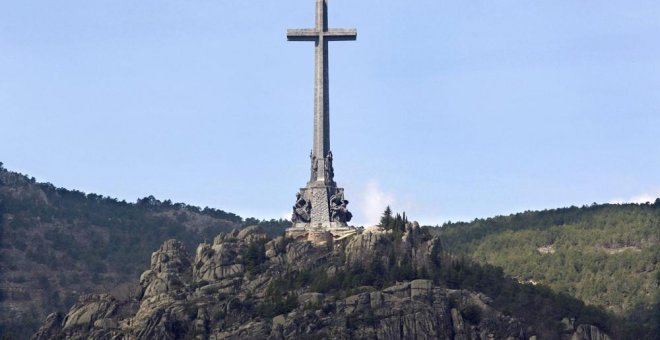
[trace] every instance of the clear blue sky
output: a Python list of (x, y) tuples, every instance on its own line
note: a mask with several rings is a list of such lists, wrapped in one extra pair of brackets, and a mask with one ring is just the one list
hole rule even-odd
[[(374, 223), (386, 203), (423, 223), (432, 224), (535, 209), (618, 201), (637, 201), (660, 195), (660, 1), (540, 0), (417, 1), (329, 0), (331, 27), (358, 29), (358, 41), (330, 44), (332, 140), (337, 182), (344, 187), (357, 223)], [(109, 0), (11, 1), (0, 1), (0, 160), (8, 167), (60, 186), (130, 200), (149, 195), (263, 218), (280, 217), (289, 212), (297, 191), (308, 179), (313, 99), (313, 44), (286, 41), (285, 29), (313, 27), (314, 1)]]

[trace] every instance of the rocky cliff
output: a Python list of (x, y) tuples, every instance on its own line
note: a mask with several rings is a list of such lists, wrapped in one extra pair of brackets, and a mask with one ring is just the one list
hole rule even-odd
[[(217, 236), (212, 243), (199, 244), (193, 256), (176, 240), (168, 240), (152, 255), (150, 267), (139, 278), (139, 288), (131, 298), (120, 300), (108, 295), (85, 295), (66, 313), (53, 313), (32, 339), (68, 338), (73, 339), (415, 339), (533, 339), (541, 335), (535, 325), (518, 316), (497, 309), (490, 297), (478, 292), (461, 289), (450, 289), (436, 280), (419, 278), (432, 276), (444, 262), (441, 241), (412, 223), (399, 240), (386, 233), (363, 232), (343, 240), (317, 243), (280, 237), (271, 240), (258, 226)], [(595, 326), (561, 324), (550, 338), (577, 339), (610, 339)]]

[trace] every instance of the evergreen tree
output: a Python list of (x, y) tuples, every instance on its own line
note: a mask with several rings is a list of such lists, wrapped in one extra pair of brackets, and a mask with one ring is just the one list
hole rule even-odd
[(393, 217), (392, 216), (392, 211), (389, 205), (388, 205), (385, 210), (381, 218), (380, 222), (380, 226), (385, 229), (389, 229), (388, 230), (392, 228)]
[(396, 231), (401, 232), (405, 230), (405, 226), (401, 214), (397, 213), (394, 219), (392, 229), (394, 229)]

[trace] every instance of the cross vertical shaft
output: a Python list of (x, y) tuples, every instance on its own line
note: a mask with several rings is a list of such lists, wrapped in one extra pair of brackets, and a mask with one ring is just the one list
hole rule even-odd
[[(328, 51), (328, 42), (323, 34), (319, 34), (318, 38), (315, 42), (315, 87), (314, 133), (313, 148), (313, 155), (318, 159), (324, 158), (330, 150), (329, 93), (329, 74)], [(325, 0), (317, 0), (316, 5), (316, 31), (323, 32), (327, 31), (327, 6)]]
[[(357, 34), (355, 29), (328, 29), (327, 0), (316, 0), (316, 24), (314, 29), (290, 29), (287, 33), (287, 37), (289, 41), (315, 41), (315, 81), (314, 88), (315, 92), (314, 107), (314, 124), (312, 161), (319, 163), (311, 165), (314, 167), (319, 167), (323, 168), (325, 156), (326, 158), (330, 151), (330, 127), (329, 104), (329, 78), (328, 45), (328, 41), (351, 40), (356, 40)], [(317, 171), (315, 177), (311, 179), (312, 182), (325, 180), (323, 171)]]

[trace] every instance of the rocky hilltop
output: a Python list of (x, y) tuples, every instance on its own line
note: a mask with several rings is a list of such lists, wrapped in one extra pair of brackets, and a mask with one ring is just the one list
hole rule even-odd
[(258, 224), (272, 235), (279, 235), (291, 223), (286, 221), (261, 221), (210, 208), (202, 208), (166, 200), (161, 201), (149, 196), (131, 203), (104, 196), (56, 187), (49, 183), (40, 183), (34, 178), (4, 169), (0, 161), (0, 339), (27, 339), (35, 332), (49, 314), (55, 311), (70, 309), (81, 294), (109, 292), (121, 299), (137, 283), (135, 279), (148, 263), (150, 253), (166, 240), (174, 237), (190, 249), (205, 240), (211, 240), (219, 233)]
[[(454, 276), (462, 262), (443, 252), (441, 241), (416, 224), (409, 224), (399, 237), (380, 231), (364, 231), (341, 240), (319, 237), (313, 240), (278, 237), (271, 240), (261, 228), (253, 227), (218, 235), (213, 242), (200, 244), (192, 256), (178, 240), (168, 240), (152, 255), (150, 267), (139, 277), (139, 288), (129, 298), (119, 299), (107, 294), (82, 296), (68, 313), (52, 313), (32, 339), (320, 339), (591, 339), (610, 339), (598, 327), (579, 323), (575, 310), (560, 307), (546, 296), (531, 296), (522, 313), (516, 308), (502, 311), (503, 304), (481, 292), (458, 287), (442, 276)], [(467, 278), (468, 270), (482, 276), (481, 284), (489, 285), (488, 271), (462, 267)], [(512, 282), (511, 290), (521, 289)], [(495, 279), (509, 282), (501, 276)]]

